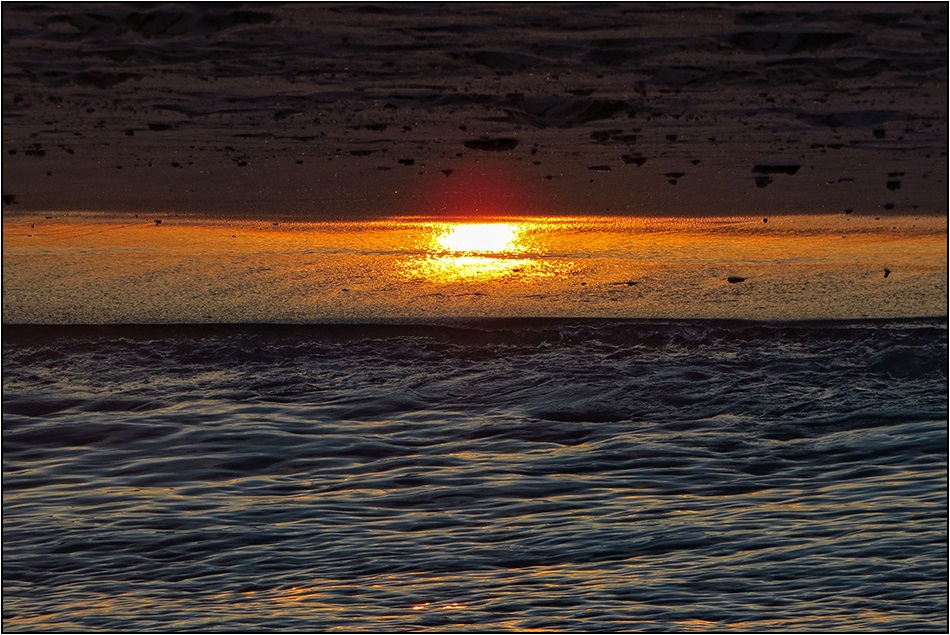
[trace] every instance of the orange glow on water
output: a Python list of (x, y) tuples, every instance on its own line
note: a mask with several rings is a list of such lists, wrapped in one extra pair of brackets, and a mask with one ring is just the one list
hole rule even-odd
[[(147, 218), (80, 215), (46, 218), (43, 214), (3, 219), (3, 319), (12, 323), (249, 322), (468, 316), (505, 317), (531, 316), (782, 319), (890, 317), (946, 314), (946, 218), (933, 217), (816, 216), (755, 218), (498, 217), (402, 217), (382, 220), (327, 222), (228, 221), (169, 217), (160, 226)], [(741, 284), (726, 282), (733, 276), (744, 278)]]

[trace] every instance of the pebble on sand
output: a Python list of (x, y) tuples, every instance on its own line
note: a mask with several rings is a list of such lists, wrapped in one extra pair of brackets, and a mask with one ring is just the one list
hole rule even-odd
[(744, 282), (747, 278), (736, 276), (731, 276), (727, 278), (727, 282), (731, 283), (732, 284)]

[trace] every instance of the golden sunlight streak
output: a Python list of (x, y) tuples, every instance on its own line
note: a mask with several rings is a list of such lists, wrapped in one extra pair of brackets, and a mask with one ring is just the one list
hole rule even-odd
[(420, 262), (416, 272), (428, 279), (443, 282), (449, 282), (461, 280), (490, 279), (510, 274), (525, 273), (535, 273), (535, 262), (530, 260), (509, 258), (480, 256), (461, 256), (444, 255), (440, 256), (431, 256)]
[(536, 234), (539, 224), (527, 222), (487, 222), (483, 223), (441, 223), (430, 225), (421, 245), (424, 256), (411, 259), (404, 268), (413, 277), (420, 277), (432, 282), (447, 283), (463, 281), (489, 280), (515, 275), (522, 279), (544, 275), (547, 268), (538, 251), (538, 245), (527, 237), (533, 229)]
[(444, 250), (452, 252), (477, 253), (497, 253), (519, 251), (517, 241), (522, 230), (518, 225), (511, 223), (476, 223), (472, 224), (457, 224), (449, 226), (436, 240), (436, 244)]

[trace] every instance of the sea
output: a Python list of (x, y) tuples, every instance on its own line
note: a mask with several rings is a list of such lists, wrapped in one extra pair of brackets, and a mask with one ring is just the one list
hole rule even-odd
[(947, 326), (945, 318), (792, 321), (526, 318), (330, 324), (4, 325), (3, 350), (3, 630), (10, 632), (947, 632)]

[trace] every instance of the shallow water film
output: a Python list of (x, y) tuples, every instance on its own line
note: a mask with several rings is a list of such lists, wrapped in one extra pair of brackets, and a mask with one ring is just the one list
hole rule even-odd
[(947, 627), (947, 333), (944, 319), (807, 323), (589, 320), (512, 320), (403, 325), (6, 327), (3, 344), (4, 631), (254, 631), (699, 631), (945, 632)]

